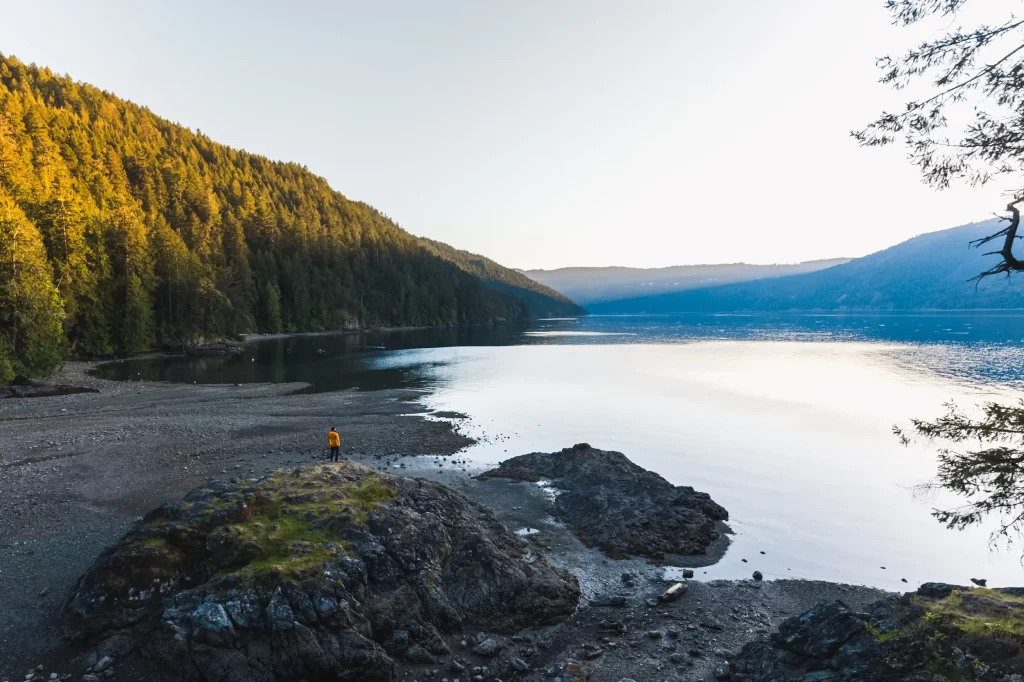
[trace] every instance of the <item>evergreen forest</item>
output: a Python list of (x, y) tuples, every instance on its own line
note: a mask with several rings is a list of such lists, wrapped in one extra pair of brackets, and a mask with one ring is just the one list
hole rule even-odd
[(274, 161), (225, 146), (100, 89), (0, 54), (0, 383), (19, 375), (46, 375), (68, 355), (97, 356), (141, 351), (157, 346), (190, 346), (248, 331), (272, 333), (386, 326), (451, 325), (525, 319), (531, 315), (530, 305), (519, 296), (464, 269), (368, 205), (348, 199), (301, 165)]

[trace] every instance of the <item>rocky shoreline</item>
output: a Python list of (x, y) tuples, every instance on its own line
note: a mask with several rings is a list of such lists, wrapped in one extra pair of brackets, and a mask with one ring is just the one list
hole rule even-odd
[[(102, 555), (78, 586), (63, 612), (67, 633), (87, 646), (88, 675), (127, 668), (137, 674), (155, 659), (184, 679), (225, 680), (351, 679), (478, 680), (643, 680), (667, 673), (682, 679), (708, 679), (727, 670), (738, 649), (755, 633), (766, 634), (773, 620), (825, 593), (856, 602), (878, 597), (877, 591), (798, 581), (690, 583), (668, 587), (656, 566), (644, 559), (609, 560), (565, 528), (517, 537), (509, 531), (508, 513), (533, 518), (549, 499), (537, 488), (499, 479), (465, 480), (466, 495), (430, 480), (413, 462), (406, 468), (416, 477), (396, 476), (350, 462), (283, 469), (264, 478), (214, 482), (152, 512)], [(604, 453), (578, 447), (573, 451), (602, 462)], [(292, 538), (280, 536), (296, 523), (302, 526)], [(494, 512), (469, 497), (487, 498)], [(567, 557), (583, 564), (568, 568)], [(357, 493), (368, 485), (373, 494)]]
[[(900, 599), (876, 589), (802, 580), (688, 582), (673, 595), (657, 560), (684, 552), (706, 552), (705, 561), (724, 550), (727, 513), (703, 494), (653, 478), (622, 455), (579, 446), (557, 453), (515, 457), (478, 479), (455, 454), (470, 442), (446, 419), (425, 419), (415, 390), (297, 395), (298, 385), (195, 386), (104, 382), (88, 375), (86, 363), (69, 363), (57, 381), (94, 388), (100, 392), (0, 403), (0, 640), (0, 680), (52, 679), (177, 681), (201, 669), (206, 679), (340, 679), (338, 661), (371, 661), (377, 678), (423, 681), (545, 680), (602, 682), (684, 680), (851, 679), (834, 653), (815, 659), (775, 645), (793, 618), (838, 601), (863, 625), (837, 647), (864, 643), (864, 632), (887, 645), (898, 640), (874, 606)], [(160, 552), (203, 546), (205, 554), (174, 578), (176, 610), (149, 613), (137, 598), (144, 585), (111, 567), (160, 570), (176, 564)], [(312, 581), (308, 559), (392, 565), (321, 586)], [(260, 495), (276, 501), (291, 496), (309, 518), (261, 519)], [(337, 424), (350, 463), (323, 465), (323, 431)], [(506, 584), (527, 609), (494, 593), (471, 600), (452, 586)], [(292, 586), (264, 592), (246, 567), (252, 565)], [(272, 626), (285, 607), (313, 639)], [(318, 522), (315, 547), (280, 530)], [(200, 658), (174, 656), (175, 631), (195, 644)], [(604, 487), (605, 465), (622, 470), (626, 493)], [(465, 581), (444, 578), (483, 566), (503, 567), (500, 578), (469, 574)], [(315, 604), (350, 602), (345, 620), (318, 612)], [(141, 641), (165, 641), (164, 656), (142, 655)], [(384, 483), (371, 494), (349, 494), (371, 478)], [(262, 626), (243, 628), (232, 614), (251, 613)], [(925, 613), (949, 613), (951, 592)], [(458, 546), (478, 548), (472, 559), (453, 560)], [(538, 479), (556, 482), (559, 496), (535, 484)], [(1007, 595), (993, 600), (995, 610), (1013, 608)], [(531, 601), (532, 585), (544, 585), (541, 602)], [(985, 663), (992, 676), (1013, 668)], [(576, 522), (581, 509), (601, 522)], [(122, 588), (121, 602), (98, 599)], [(187, 661), (184, 671), (155, 661)], [(274, 562), (260, 561), (258, 554), (271, 548)], [(649, 514), (663, 515), (653, 526), (642, 521)], [(169, 586), (171, 576), (144, 575)], [(262, 659), (259, 651), (291, 652)], [(408, 554), (401, 547), (439, 549)], [(280, 565), (294, 551), (300, 563)], [(410, 537), (408, 528), (435, 530)], [(623, 545), (622, 534), (644, 539)], [(964, 641), (968, 657), (984, 662)], [(854, 671), (872, 670), (867, 658)], [(367, 656), (341, 657), (343, 650)]]
[(916, 592), (882, 599), (859, 611), (840, 600), (822, 601), (799, 616), (785, 621), (768, 639), (747, 643), (731, 666), (729, 678), (741, 682), (806, 682), (834, 680), (853, 682), (886, 682), (893, 679), (914, 682), (966, 681), (1019, 682), (1024, 678), (1024, 649), (1021, 642), (1024, 625), (1024, 591), (1019, 588), (987, 589), (925, 582)]
[(0, 398), (31, 398), (52, 397), (82, 393), (97, 393), (98, 389), (82, 386), (42, 382), (31, 380), (21, 380), (0, 387)]

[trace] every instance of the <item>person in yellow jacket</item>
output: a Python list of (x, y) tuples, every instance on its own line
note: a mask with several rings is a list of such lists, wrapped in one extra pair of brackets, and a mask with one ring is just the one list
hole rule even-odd
[(330, 449), (330, 457), (331, 461), (335, 462), (339, 461), (340, 453), (340, 436), (334, 427), (332, 427), (328, 435), (328, 441)]

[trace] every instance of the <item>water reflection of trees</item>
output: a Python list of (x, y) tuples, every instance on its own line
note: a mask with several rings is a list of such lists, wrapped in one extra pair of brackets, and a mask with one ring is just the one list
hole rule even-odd
[(946, 404), (947, 412), (933, 421), (913, 419), (911, 428), (905, 430), (894, 426), (894, 431), (905, 445), (918, 438), (938, 444), (938, 471), (935, 480), (920, 487), (930, 491), (949, 490), (964, 499), (964, 504), (955, 508), (933, 510), (933, 516), (949, 528), (961, 530), (980, 524), (988, 518), (998, 519), (998, 525), (991, 535), (991, 541), (1012, 543), (1024, 534), (1024, 400), (1008, 405), (989, 402), (983, 406), (980, 417), (972, 417), (951, 402)]

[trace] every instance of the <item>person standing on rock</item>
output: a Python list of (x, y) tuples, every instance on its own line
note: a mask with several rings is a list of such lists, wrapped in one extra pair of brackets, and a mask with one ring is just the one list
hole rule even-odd
[(333, 463), (339, 461), (340, 453), (340, 436), (334, 427), (332, 427), (328, 435), (328, 439), (330, 450), (330, 458)]

